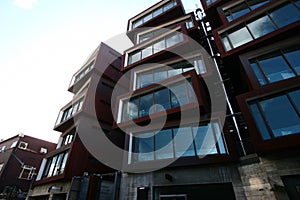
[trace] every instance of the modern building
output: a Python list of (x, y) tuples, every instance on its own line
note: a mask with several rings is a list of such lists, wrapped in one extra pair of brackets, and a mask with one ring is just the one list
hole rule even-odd
[(43, 158), (49, 152), (54, 150), (56, 145), (53, 143), (32, 137), (26, 135), (20, 134), (0, 142), (0, 192), (8, 199), (16, 197), (22, 193), (26, 195), (33, 181), (36, 177), (38, 171)]
[[(187, 14), (180, 0), (163, 0), (128, 20), (127, 34), (135, 45), (124, 52), (122, 64), (123, 73), (131, 72), (130, 83), (127, 93), (120, 95), (117, 101), (115, 131), (121, 130), (127, 133), (124, 144), (128, 152), (124, 157), (124, 169), (121, 180), (120, 199), (160, 199), (289, 199), (299, 199), (300, 189), (300, 141), (300, 83), (299, 79), (300, 53), (299, 44), (300, 0), (243, 0), (239, 1), (229, 0), (201, 0), (203, 8)], [(224, 99), (221, 104), (225, 102), (225, 114), (222, 106), (214, 105), (215, 99)]]
[(89, 133), (85, 127), (87, 119), (95, 120), (94, 124), (100, 124), (104, 135), (108, 137), (112, 127), (113, 121), (111, 106), (111, 96), (112, 90), (117, 80), (121, 77), (120, 66), (120, 54), (102, 42), (88, 58), (82, 66), (74, 75), (72, 79), (68, 90), (74, 94), (73, 99), (62, 108), (57, 119), (54, 130), (62, 132), (56, 149), (47, 155), (44, 159), (28, 199), (95, 199), (101, 189), (105, 187), (106, 191), (106, 195), (113, 195), (113, 191), (117, 183), (115, 180), (118, 176), (116, 171), (98, 161), (86, 148), (83, 140)]
[(300, 92), (299, 88), (300, 84), (299, 78), (300, 72), (299, 68), (300, 64), (299, 32), (300, 22), (300, 0), (284, 0), (276, 1), (272, 0), (214, 1), (202, 0), (203, 5), (206, 16), (205, 21), (210, 23), (215, 42), (215, 47), (220, 54), (220, 66), (226, 85), (236, 116), (241, 119), (240, 132), (246, 155), (253, 157), (252, 160), (241, 158), (239, 169), (245, 196), (249, 199), (259, 199), (263, 198), (272, 199), (299, 199), (300, 171), (299, 153), (300, 123)]

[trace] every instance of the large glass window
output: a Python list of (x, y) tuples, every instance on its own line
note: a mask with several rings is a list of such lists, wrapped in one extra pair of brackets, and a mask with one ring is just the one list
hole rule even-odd
[(269, 2), (269, 0), (246, 0), (236, 5), (225, 10), (224, 11), (225, 14), (227, 19), (229, 22), (242, 16), (259, 7)]
[(140, 60), (150, 56), (167, 48), (169, 48), (183, 41), (183, 34), (180, 32), (176, 32), (159, 39), (159, 40), (156, 41), (151, 43), (150, 45), (146, 46), (142, 49), (138, 50), (128, 54), (128, 64), (131, 64), (139, 61)]
[(260, 84), (260, 85), (264, 85), (268, 83), (271, 83), (290, 78), (300, 75), (300, 52), (299, 48), (291, 48), (289, 49), (285, 49), (270, 53), (250, 60), (250, 65), (256, 76)]
[(132, 23), (132, 28), (135, 28), (141, 25), (155, 17), (159, 15), (177, 5), (176, 1), (174, 0), (172, 0), (172, 1), (165, 5), (154, 10), (147, 15), (137, 20)]
[(67, 151), (65, 152), (64, 152), (49, 158), (47, 158), (47, 160), (43, 173), (43, 178), (48, 177), (50, 177), (61, 174), (63, 173), (65, 168), (69, 152)]
[(94, 59), (90, 64), (86, 65), (88, 66), (86, 67), (82, 70), (75, 76), (73, 84), (74, 83), (75, 83), (83, 77), (93, 68), (94, 64)]
[(266, 99), (259, 100), (249, 103), (252, 114), (255, 120), (257, 126), (264, 140), (267, 140), (288, 135), (300, 133), (300, 112), (299, 107), (300, 89), (295, 91), (289, 92), (273, 97)]
[(275, 9), (271, 11), (266, 13), (260, 17), (254, 20), (245, 23), (238, 27), (232, 29), (226, 32), (221, 34), (221, 38), (226, 51), (229, 51), (253, 40), (261, 37), (267, 34), (285, 26), (297, 21), (300, 19), (300, 8), (290, 1), (289, 3), (282, 5)]
[(219, 0), (206, 0), (206, 5), (208, 6), (217, 1)]
[(182, 81), (170, 86), (171, 89), (165, 88), (159, 89), (144, 95), (138, 96), (133, 98), (129, 100), (123, 100), (122, 117), (121, 116), (122, 121), (126, 121), (151, 114), (152, 113), (162, 111), (163, 109), (167, 109), (177, 107), (181, 105), (186, 105), (186, 104), (195, 102), (196, 98), (192, 87), (190, 82), (186, 81)]
[(183, 61), (167, 66), (160, 67), (148, 70), (143, 72), (137, 73), (136, 80), (135, 89), (143, 88), (144, 87), (153, 83), (157, 83), (158, 82), (182, 73), (188, 71), (195, 69), (197, 74), (202, 74), (206, 73), (206, 69), (204, 65), (203, 60), (201, 56), (198, 56), (187, 61)]
[(132, 135), (132, 152), (137, 154), (133, 158), (132, 156), (133, 162), (140, 162), (154, 160), (167, 159), (177, 157), (200, 156), (218, 154), (227, 154), (227, 148), (224, 139), (223, 134), (218, 123), (216, 121), (211, 123), (194, 126), (190, 126), (179, 128), (170, 128), (157, 131), (142, 133), (137, 134), (136, 137)]

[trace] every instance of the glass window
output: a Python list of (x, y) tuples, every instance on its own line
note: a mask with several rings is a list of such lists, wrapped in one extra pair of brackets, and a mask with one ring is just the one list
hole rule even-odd
[(153, 54), (152, 49), (152, 45), (148, 47), (146, 47), (146, 48), (142, 50), (142, 59), (143, 59), (152, 55)]
[(275, 30), (276, 30), (276, 27), (272, 22), (268, 16), (264, 16), (248, 24), (248, 26), (251, 32), (255, 38), (258, 38), (262, 36)]
[(172, 77), (174, 76), (182, 73), (182, 67), (181, 63), (176, 63), (178, 64), (171, 65), (169, 69), (168, 67), (168, 77)]
[(144, 23), (152, 19), (152, 13), (149, 14), (143, 18), (143, 23)]
[(286, 50), (284, 54), (287, 59), (291, 65), (296, 71), (299, 76), (300, 74), (300, 49), (289, 49), (291, 50)]
[(23, 165), (22, 168), (22, 170), (19, 176), (20, 179), (31, 180), (32, 180), (33, 177), (35, 173), (36, 168), (32, 166), (27, 165)]
[(151, 33), (142, 34), (144, 35), (139, 36), (139, 43), (143, 42), (153, 37), (153, 32), (149, 32)]
[(169, 91), (166, 87), (165, 89), (159, 90), (154, 93), (154, 98), (155, 104), (161, 105), (159, 106), (155, 106), (155, 111), (158, 112), (163, 110), (164, 109), (166, 110), (171, 108), (170, 101), (170, 96)]
[(222, 132), (221, 132), (219, 124), (216, 122), (213, 123), (213, 128), (215, 133), (218, 144), (219, 149), (220, 153), (221, 154), (225, 154), (227, 153), (226, 146), (224, 142), (223, 135), (222, 137)]
[(206, 124), (208, 125), (202, 125), (198, 127), (193, 127), (193, 131), (195, 135), (195, 142), (197, 155), (199, 156), (218, 153), (217, 150), (216, 146), (217, 142), (215, 141), (213, 131), (211, 127), (211, 124)]
[(153, 112), (152, 110), (150, 111), (151, 106), (153, 106), (153, 93), (151, 93), (140, 97), (140, 104), (139, 117), (145, 116), (148, 115)]
[(167, 79), (167, 72), (166, 67), (164, 67), (162, 68), (154, 69), (154, 82), (157, 82)]
[(165, 40), (160, 40), (162, 41), (159, 41), (155, 43), (154, 42), (153, 48), (153, 52), (156, 53), (161, 51), (165, 49), (166, 48), (165, 44)]
[(188, 100), (186, 88), (185, 84), (181, 84), (183, 83), (179, 84), (178, 84), (171, 86), (171, 91), (170, 89), (171, 95), (172, 108), (173, 107), (177, 107), (181, 105), (184, 105), (188, 103)]
[(140, 80), (140, 87), (144, 87), (153, 83), (154, 82), (153, 78), (153, 74), (152, 70), (150, 71), (149, 71), (141, 73), (140, 78), (139, 76)]
[(159, 8), (154, 11), (153, 12), (153, 17), (155, 17), (161, 14), (162, 14), (163, 10), (162, 12), (162, 8)]
[(227, 51), (231, 50), (232, 49), (231, 44), (230, 44), (228, 39), (227, 36), (222, 36), (222, 42), (224, 46), (224, 47), (226, 50)]
[(188, 86), (187, 84), (188, 92), (189, 102), (191, 103), (196, 101), (196, 98), (194, 90), (192, 86), (192, 82), (190, 81), (188, 81)]
[(137, 153), (137, 160), (139, 161), (143, 161), (154, 160), (154, 133), (150, 132), (151, 133), (147, 133), (139, 134), (137, 138), (136, 136), (133, 141), (134, 147), (134, 152)]
[(44, 177), (49, 177), (61, 174), (64, 172), (65, 167), (68, 156), (68, 152), (64, 152), (59, 154), (52, 157), (48, 158), (44, 169), (43, 176)]
[(178, 34), (176, 32), (175, 34), (171, 34), (173, 35), (167, 37), (166, 40), (166, 47), (168, 48), (173, 46), (177, 44), (179, 40), (178, 38)]
[(195, 156), (195, 152), (194, 148), (193, 137), (190, 126), (178, 129), (178, 128), (173, 129), (174, 131), (174, 141), (175, 155), (176, 157), (187, 156)]
[(132, 24), (133, 28), (135, 28), (139, 26), (143, 23), (142, 19), (141, 18), (140, 20), (133, 22), (133, 26)]
[(299, 115), (300, 113), (300, 90), (298, 90), (296, 91), (290, 92), (289, 95), (294, 105), (296, 110), (298, 113)]
[(1, 172), (4, 165), (4, 163), (0, 163), (0, 172)]
[(129, 64), (131, 64), (136, 62), (140, 60), (141, 58), (141, 52), (139, 51), (135, 53), (129, 55)]
[(127, 107), (128, 119), (130, 120), (138, 117), (139, 100), (139, 98), (133, 98), (128, 102)]
[(256, 123), (258, 128), (259, 128), (260, 133), (263, 139), (266, 140), (271, 139), (269, 132), (262, 116), (256, 104), (254, 104), (250, 105), (250, 107), (251, 111)]
[(172, 158), (174, 157), (173, 153), (173, 149), (172, 140), (173, 139), (172, 134), (172, 129), (165, 129), (167, 130), (162, 130), (156, 133), (155, 138), (156, 160), (157, 159), (163, 159)]
[(259, 130), (264, 140), (270, 139), (273, 137), (279, 137), (299, 133), (300, 131), (300, 122), (298, 106), (295, 107), (295, 103), (299, 99), (299, 95), (298, 91), (290, 92), (289, 95), (282, 95), (253, 103), (249, 105)]
[(185, 72), (195, 69), (193, 65), (188, 61), (184, 61), (181, 63), (182, 65), (183, 72)]
[(283, 27), (294, 22), (298, 21), (300, 18), (300, 13), (299, 9), (294, 6), (293, 4), (289, 3), (278, 9), (277, 9), (270, 13), (270, 15), (278, 25), (279, 27)]
[(167, 4), (162, 8), (164, 8), (164, 12), (168, 10), (173, 7), (173, 2), (171, 2)]
[(260, 84), (261, 85), (265, 85), (267, 82), (264, 77), (256, 62), (254, 60), (251, 64), (251, 68), (252, 68)]
[(269, 2), (269, 0), (249, 0), (248, 3), (251, 9), (252, 10), (253, 10)]
[(238, 5), (233, 7), (230, 9), (232, 14), (232, 17), (235, 19), (240, 17), (240, 16), (244, 15), (249, 12), (250, 12), (250, 9), (246, 3), (244, 2), (245, 3), (238, 4)]
[(233, 46), (235, 48), (244, 44), (252, 40), (253, 40), (252, 37), (246, 27), (244, 27), (234, 32), (228, 34), (229, 39), (230, 39)]
[(279, 54), (270, 55), (264, 58), (259, 59), (259, 63), (265, 74), (268, 79), (269, 82), (275, 82), (281, 80), (287, 79), (295, 76), (293, 72), (289, 67), (282, 56), (278, 53)]

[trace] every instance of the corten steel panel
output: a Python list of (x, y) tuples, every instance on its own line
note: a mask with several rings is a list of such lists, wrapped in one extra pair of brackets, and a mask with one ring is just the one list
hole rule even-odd
[[(288, 80), (270, 84), (239, 96), (237, 96), (238, 103), (240, 107), (243, 116), (247, 124), (248, 129), (253, 142), (253, 144), (257, 152), (267, 152), (269, 151), (285, 149), (299, 147), (300, 145), (300, 134), (288, 135), (286, 136), (276, 138), (269, 140), (263, 140), (256, 125), (255, 121), (253, 117), (247, 102), (250, 100), (261, 99), (259, 98), (267, 97), (271, 95), (275, 95), (283, 91), (288, 90), (295, 88), (295, 89), (300, 87), (300, 77), (296, 77)], [(299, 132), (300, 133), (300, 129)]]

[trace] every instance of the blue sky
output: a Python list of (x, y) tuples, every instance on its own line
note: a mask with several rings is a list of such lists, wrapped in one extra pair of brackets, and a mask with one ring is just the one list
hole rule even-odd
[[(67, 91), (72, 76), (81, 66), (87, 57), (97, 46), (101, 42), (126, 31), (127, 25), (127, 20), (145, 9), (158, 2), (158, 0), (134, 0), (128, 1), (96, 0), (0, 0), (0, 88), (1, 92), (0, 105), (0, 139), (6, 139), (20, 133), (56, 142), (61, 133), (52, 131), (60, 108), (72, 100), (72, 94)], [(199, 0), (183, 0), (185, 8), (190, 10), (195, 8), (195, 3), (199, 4)]]

